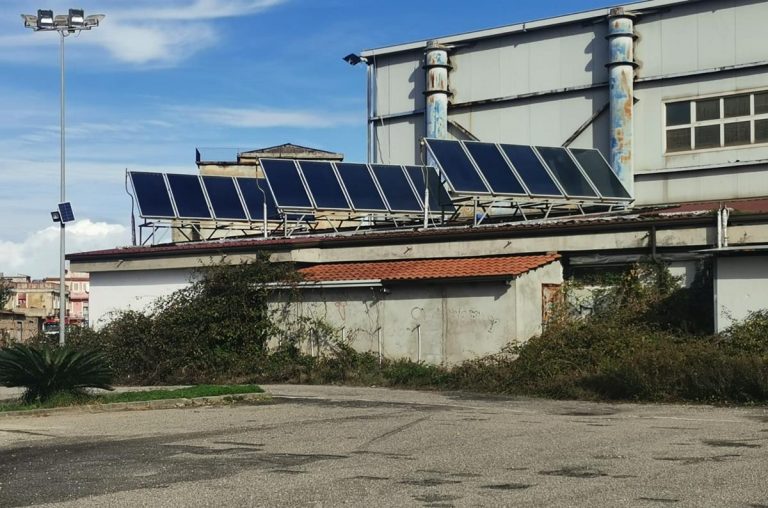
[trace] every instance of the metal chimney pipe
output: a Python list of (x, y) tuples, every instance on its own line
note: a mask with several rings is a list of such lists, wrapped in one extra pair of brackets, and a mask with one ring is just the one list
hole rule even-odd
[(607, 65), (609, 74), (610, 146), (609, 160), (613, 169), (630, 193), (634, 198), (633, 144), (634, 69), (637, 65), (634, 60), (634, 16), (625, 12), (623, 8), (615, 8), (610, 11), (608, 18), (609, 27), (607, 37), (609, 44), (609, 61)]
[(448, 119), (449, 75), (450, 66), (448, 56), (448, 48), (434, 41), (430, 41), (427, 45), (425, 53), (426, 84), (424, 93), (426, 97), (425, 109), (426, 113), (426, 138), (446, 139), (448, 132)]

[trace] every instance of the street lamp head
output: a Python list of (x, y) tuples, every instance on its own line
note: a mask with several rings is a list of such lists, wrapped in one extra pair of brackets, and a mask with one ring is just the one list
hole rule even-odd
[(54, 16), (52, 10), (38, 10), (36, 25), (37, 29), (40, 30), (50, 29), (54, 28)]
[(345, 61), (352, 66), (354, 66), (360, 63), (368, 63), (368, 59), (365, 57), (353, 53), (343, 57), (344, 62)]

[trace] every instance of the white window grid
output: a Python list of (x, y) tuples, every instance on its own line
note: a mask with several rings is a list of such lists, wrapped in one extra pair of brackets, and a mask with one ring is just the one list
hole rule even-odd
[[(755, 135), (755, 122), (764, 119), (768, 119), (768, 113), (755, 114), (755, 95), (768, 92), (768, 89), (749, 93), (743, 92), (717, 97), (701, 97), (684, 100), (672, 100), (664, 103), (664, 148), (666, 154), (676, 154), (694, 151), (713, 150), (719, 150), (725, 148), (734, 148), (757, 144), (767, 144), (764, 140), (756, 144)], [(738, 143), (729, 145), (725, 145), (725, 124), (750, 121), (750, 143)], [(668, 126), (666, 120), (666, 104), (689, 102), (691, 123)], [(719, 125), (720, 145), (716, 147), (708, 146), (704, 148), (696, 148), (696, 127), (710, 126)], [(749, 95), (750, 114), (741, 116), (725, 117), (725, 99), (741, 95)], [(687, 150), (680, 150), (668, 151), (666, 144), (667, 137), (666, 133), (671, 130), (680, 130), (685, 129), (690, 129), (691, 147)], [(696, 102), (713, 100), (715, 98), (719, 100), (719, 111), (720, 117), (716, 119), (696, 121)]]

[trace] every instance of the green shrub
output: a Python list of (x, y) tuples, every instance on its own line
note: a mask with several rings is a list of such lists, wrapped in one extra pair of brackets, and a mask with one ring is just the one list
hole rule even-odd
[(288, 288), (298, 277), (289, 265), (270, 263), (268, 254), (258, 254), (252, 262), (235, 265), (219, 265), (201, 268), (190, 285), (156, 301), (149, 312), (124, 311), (115, 313), (106, 325), (96, 331), (85, 329), (70, 334), (71, 343), (100, 348), (120, 381), (129, 384), (190, 383), (240, 381), (252, 374), (253, 368), (265, 359), (268, 340), (277, 334), (276, 322), (268, 306), (268, 299), (281, 290), (272, 283), (283, 282)]
[(24, 387), (26, 390), (22, 398), (27, 403), (38, 400), (45, 401), (55, 394), (62, 392), (77, 394), (87, 388), (99, 388), (111, 390), (112, 374), (101, 353), (93, 351), (78, 351), (70, 347), (54, 348), (38, 348), (21, 345), (17, 345), (0, 350), (0, 384), (9, 387)]

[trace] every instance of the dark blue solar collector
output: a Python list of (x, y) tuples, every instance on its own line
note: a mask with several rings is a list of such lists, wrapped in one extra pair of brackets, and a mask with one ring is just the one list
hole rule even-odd
[(550, 175), (545, 167), (539, 159), (532, 147), (526, 145), (500, 144), (500, 148), (512, 164), (532, 196), (548, 198), (549, 197), (562, 197), (563, 195)]
[(583, 149), (571, 148), (569, 150), (579, 163), (585, 172), (602, 196), (607, 198), (624, 199), (631, 199), (630, 193), (626, 190), (620, 180), (610, 167), (607, 162), (599, 151), (595, 149)]
[(440, 182), (439, 176), (435, 168), (427, 166), (405, 166), (406, 173), (413, 184), (421, 201), (423, 202), (426, 188), (429, 187), (429, 210), (433, 212), (446, 211), (453, 211), (455, 208), (445, 188)]
[(195, 175), (175, 174), (166, 174), (169, 185), (179, 218), (192, 219), (208, 219), (212, 218), (199, 177)]
[(453, 191), (457, 193), (482, 194), (487, 194), (489, 191), (469, 157), (465, 152), (460, 142), (449, 140), (426, 139), (426, 144), (446, 178)]
[(260, 221), (264, 220), (264, 205), (266, 201), (267, 220), (279, 220), (280, 216), (269, 189), (265, 180), (261, 178), (236, 177), (235, 180), (242, 194), (250, 220), (255, 221)]
[(341, 210), (345, 211), (350, 210), (350, 206), (344, 194), (342, 187), (330, 162), (314, 161), (300, 161), (299, 165), (314, 201), (316, 208), (327, 210)]
[(295, 209), (304, 209), (311, 210), (313, 207), (311, 201), (301, 178), (298, 168), (293, 160), (275, 159), (259, 159), (269, 187), (278, 208)]
[(370, 165), (374, 175), (389, 205), (390, 210), (394, 212), (405, 213), (422, 212), (423, 208), (401, 166), (391, 165)]
[(579, 167), (570, 156), (567, 150), (561, 147), (536, 147), (536, 149), (561, 185), (568, 196), (578, 198), (597, 198), (598, 196)]
[(171, 219), (176, 217), (163, 174), (150, 172), (129, 172), (129, 176), (137, 199), (140, 215), (145, 218), (152, 218)]
[(358, 211), (381, 212), (387, 212), (388, 210), (366, 165), (353, 163), (336, 163), (336, 167), (349, 197), (353, 208)]
[(493, 193), (499, 195), (527, 196), (527, 192), (505, 160), (503, 156), (496, 145), (491, 143), (475, 142), (469, 142), (465, 141), (463, 143), (488, 183)]
[(232, 177), (217, 176), (202, 176), (203, 183), (216, 219), (219, 220), (248, 221), (248, 217), (243, 207), (234, 181)]

